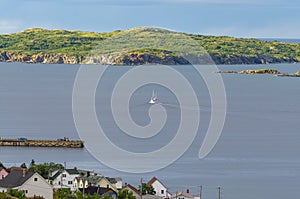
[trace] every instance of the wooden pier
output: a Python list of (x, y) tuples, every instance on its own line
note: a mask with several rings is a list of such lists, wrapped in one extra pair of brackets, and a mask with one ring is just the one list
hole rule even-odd
[(0, 146), (22, 147), (54, 147), (73, 148), (82, 148), (85, 146), (84, 145), (83, 141), (79, 140), (69, 140), (68, 138), (55, 140), (29, 140), (22, 138), (24, 139), (7, 139), (1, 138), (0, 141)]

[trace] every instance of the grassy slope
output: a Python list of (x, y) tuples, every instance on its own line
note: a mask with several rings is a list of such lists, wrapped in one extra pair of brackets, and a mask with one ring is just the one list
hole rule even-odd
[[(93, 53), (107, 54), (111, 54), (126, 50), (138, 53), (146, 53), (158, 55), (167, 54), (171, 55), (175, 52), (185, 52), (195, 54), (200, 54), (204, 52), (198, 47), (202, 46), (209, 54), (221, 57), (240, 56), (248, 57), (267, 56), (280, 59), (287, 58), (300, 61), (300, 44), (295, 44), (279, 42), (268, 42), (255, 39), (247, 39), (228, 37), (206, 36), (172, 32), (163, 29), (149, 28), (141, 27), (143, 28), (136, 28), (124, 31), (116, 31), (108, 33), (83, 32), (79, 31), (53, 30), (48, 30), (36, 28), (26, 30), (19, 33), (0, 35), (0, 52), (6, 51), (13, 52), (24, 55), (31, 55), (40, 53), (51, 54), (63, 54), (79, 56), (84, 56), (91, 52), (93, 49), (98, 48)], [(199, 44), (196, 48), (195, 44)], [(136, 49), (142, 47), (142, 49)]]
[(28, 54), (30, 55), (40, 53), (40, 52), (52, 54), (60, 53), (64, 54), (73, 55), (85, 55), (91, 50), (100, 42), (105, 39), (117, 33), (118, 31), (107, 33), (84, 32), (78, 31), (54, 30), (48, 30), (37, 28), (31, 28), (15, 34), (10, 34), (0, 35), (0, 51), (18, 52)]

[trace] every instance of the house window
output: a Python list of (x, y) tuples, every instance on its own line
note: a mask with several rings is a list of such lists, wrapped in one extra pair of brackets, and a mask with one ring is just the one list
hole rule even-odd
[(6, 178), (5, 177), (3, 173), (1, 180), (2, 179)]
[(25, 190), (26, 195), (28, 192), (28, 190)]
[(38, 178), (34, 178), (34, 181), (37, 182), (38, 180)]
[(68, 184), (71, 185), (74, 183), (72, 181), (68, 181)]
[(59, 181), (58, 184), (59, 185), (62, 183)]
[(161, 194), (164, 194), (164, 190), (161, 190)]
[(107, 188), (109, 188), (109, 185), (107, 185)]
[(62, 178), (63, 176), (65, 179), (66, 175), (67, 174), (62, 174)]

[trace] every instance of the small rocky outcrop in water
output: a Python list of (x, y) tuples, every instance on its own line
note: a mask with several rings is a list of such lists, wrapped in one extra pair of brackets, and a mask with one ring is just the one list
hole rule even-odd
[(244, 70), (237, 73), (239, 74), (281, 74), (278, 70), (274, 69), (264, 68), (266, 69), (251, 70)]
[(217, 71), (217, 73), (225, 73), (240, 74), (282, 74), (282, 73), (275, 69), (265, 68), (264, 69), (248, 70), (238, 71), (240, 72), (228, 70), (221, 71)]
[(239, 74), (272, 74), (276, 75), (280, 77), (300, 77), (300, 70), (293, 74), (289, 74), (285, 72), (279, 72), (278, 70), (274, 69), (264, 68), (266, 69), (249, 70), (244, 70), (239, 72), (230, 70), (217, 71), (216, 73), (222, 73)]
[(300, 71), (299, 69), (296, 73), (292, 74), (284, 73), (278, 76), (283, 77), (300, 77)]

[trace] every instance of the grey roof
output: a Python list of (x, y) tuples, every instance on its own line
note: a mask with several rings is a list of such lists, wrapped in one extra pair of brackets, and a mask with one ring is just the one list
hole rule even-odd
[(70, 175), (79, 174), (79, 171), (76, 169), (65, 169), (67, 173), (68, 172)]
[(36, 173), (31, 171), (26, 172), (24, 178), (23, 175), (23, 171), (21, 170), (12, 170), (4, 179), (0, 181), (0, 187), (6, 188), (13, 187), (11, 188), (17, 187), (22, 185), (31, 177)]
[(56, 174), (48, 178), (51, 180), (53, 180), (57, 178), (62, 172), (60, 171), (58, 171), (55, 173)]
[(95, 193), (99, 195), (100, 196), (106, 195), (106, 194), (110, 196), (114, 195), (113, 194), (117, 195), (117, 194), (113, 189), (109, 188), (105, 188), (93, 186), (91, 186), (86, 188), (82, 189), (84, 188), (79, 188), (79, 191), (82, 192), (84, 191), (85, 194), (94, 195)]
[(115, 184), (117, 183), (117, 180), (114, 178), (112, 178), (106, 177), (110, 183)]
[(88, 177), (84, 176), (80, 176), (75, 178), (77, 180), (86, 180), (89, 182), (87, 183), (95, 184), (99, 182), (102, 178), (105, 178), (102, 176), (90, 176)]

